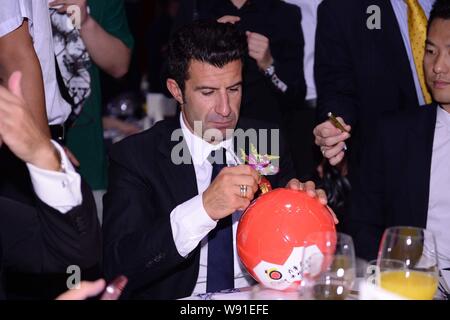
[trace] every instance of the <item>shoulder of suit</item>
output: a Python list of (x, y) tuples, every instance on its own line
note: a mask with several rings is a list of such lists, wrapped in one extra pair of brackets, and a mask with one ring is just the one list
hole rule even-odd
[(398, 110), (394, 112), (385, 114), (384, 117), (387, 120), (391, 119), (391, 121), (408, 121), (424, 117), (435, 111), (438, 105), (432, 104), (429, 105), (425, 105), (413, 107), (403, 110)]
[(281, 10), (285, 11), (283, 12), (288, 12), (297, 11), (297, 9), (300, 9), (298, 5), (282, 1), (280, 1), (274, 0), (276, 1), (271, 1), (271, 3), (269, 7), (271, 9), (275, 8)]
[(412, 108), (409, 108), (405, 110), (400, 110), (393, 112), (384, 114), (381, 118), (378, 125), (380, 127), (386, 132), (390, 132), (394, 130), (399, 132), (405, 129), (415, 126), (419, 123), (423, 123), (427, 119), (431, 117), (436, 111), (437, 105), (432, 104), (430, 105), (425, 105)]
[(257, 129), (255, 130), (262, 129), (278, 129), (280, 128), (276, 124), (260, 120), (252, 119), (250, 118), (240, 117), (237, 125), (237, 129), (244, 129), (242, 130), (251, 129)]
[(327, 8), (338, 9), (339, 11), (353, 9), (365, 4), (366, 0), (323, 0), (319, 5), (320, 8)]
[(318, 17), (329, 17), (330, 19), (342, 21), (340, 22), (345, 23), (352, 23), (356, 21), (358, 22), (362, 20), (360, 18), (370, 17), (367, 14), (367, 9), (372, 5), (374, 1), (360, 0), (327, 0), (321, 2), (318, 7)]
[(178, 118), (174, 119), (164, 120), (158, 122), (153, 126), (149, 129), (137, 134), (128, 137), (114, 144), (111, 149), (111, 154), (119, 154), (125, 152), (140, 152), (144, 147), (146, 151), (147, 150), (157, 147), (162, 140), (170, 139), (170, 137), (175, 130), (180, 128), (179, 122)]

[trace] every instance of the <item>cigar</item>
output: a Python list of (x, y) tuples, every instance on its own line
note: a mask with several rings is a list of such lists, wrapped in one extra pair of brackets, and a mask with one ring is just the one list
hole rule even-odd
[(328, 114), (328, 117), (332, 124), (337, 128), (344, 132), (348, 132), (344, 127), (336, 118), (330, 111)]
[[(333, 112), (329, 112), (328, 115), (328, 117), (331, 122), (336, 128), (342, 130), (340, 131), (345, 132), (350, 133), (344, 127), (337, 119), (332, 113)], [(347, 151), (348, 149), (346, 144), (344, 142), (344, 151)]]

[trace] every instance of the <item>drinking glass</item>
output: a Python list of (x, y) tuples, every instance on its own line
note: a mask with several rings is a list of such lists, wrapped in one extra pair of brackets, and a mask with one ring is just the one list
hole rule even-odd
[(317, 232), (309, 235), (305, 241), (302, 274), (302, 281), (300, 289), (300, 296), (305, 299), (326, 300), (343, 300), (347, 298), (351, 291), (356, 277), (355, 254), (352, 238), (348, 235), (342, 233), (330, 232)]
[[(439, 273), (437, 257), (436, 242), (432, 233), (426, 229), (413, 227), (392, 227), (385, 230), (380, 245), (377, 262), (377, 267), (379, 267), (379, 275), (376, 280), (378, 286), (388, 291), (409, 299), (428, 300), (432, 300), (438, 287)], [(386, 261), (397, 261), (390, 265), (386, 265)]]

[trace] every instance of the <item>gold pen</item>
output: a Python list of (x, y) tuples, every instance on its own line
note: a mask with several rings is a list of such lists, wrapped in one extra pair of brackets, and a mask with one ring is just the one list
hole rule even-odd
[(330, 111), (328, 114), (328, 117), (332, 124), (337, 128), (344, 132), (348, 132), (344, 127)]

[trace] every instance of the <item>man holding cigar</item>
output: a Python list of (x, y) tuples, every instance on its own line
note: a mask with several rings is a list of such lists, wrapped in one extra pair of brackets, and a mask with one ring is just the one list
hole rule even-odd
[[(435, 0), (324, 0), (319, 7), (316, 40), (315, 76), (318, 96), (317, 116), (319, 123), (314, 129), (315, 143), (319, 146), (324, 157), (331, 165), (346, 164), (349, 180), (353, 189), (349, 196), (349, 204), (354, 200), (353, 192), (363, 185), (360, 170), (362, 154), (374, 143), (376, 126), (382, 114), (393, 111), (412, 109), (432, 102), (423, 75), (423, 59), (427, 19)], [(345, 130), (336, 127), (328, 118), (329, 111), (334, 114)], [(346, 229), (347, 210), (343, 214), (342, 229)]]
[[(343, 161), (348, 146), (350, 153), (350, 174), (357, 174), (361, 153), (372, 140), (373, 126), (383, 112), (405, 109), (431, 103), (431, 98), (424, 80), (422, 64), (427, 18), (435, 0), (402, 0), (380, 1), (358, 0), (326, 0), (319, 6), (318, 15), (315, 74), (318, 93), (318, 118), (321, 123), (314, 130), (317, 145), (321, 148), (322, 153), (333, 166)], [(347, 132), (335, 127), (328, 119), (329, 111), (337, 116)], [(374, 8), (381, 10), (381, 16), (367, 14)], [(380, 22), (379, 28), (370, 26), (371, 21)]]

